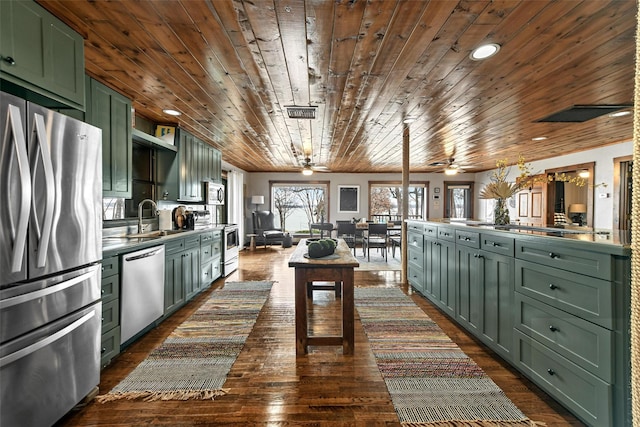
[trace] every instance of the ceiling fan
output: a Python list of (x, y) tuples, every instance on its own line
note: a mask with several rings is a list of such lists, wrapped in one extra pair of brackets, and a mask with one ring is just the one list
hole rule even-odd
[(446, 175), (454, 175), (458, 173), (464, 173), (464, 169), (468, 167), (459, 164), (454, 161), (456, 160), (452, 157), (444, 161), (439, 161), (429, 164), (429, 166), (440, 167), (445, 166), (444, 170), (443, 170)]
[(305, 175), (312, 175), (314, 171), (323, 172), (327, 172), (330, 170), (325, 166), (318, 166), (313, 163), (311, 163), (311, 159), (307, 156), (302, 164), (303, 170), (302, 168), (302, 173)]

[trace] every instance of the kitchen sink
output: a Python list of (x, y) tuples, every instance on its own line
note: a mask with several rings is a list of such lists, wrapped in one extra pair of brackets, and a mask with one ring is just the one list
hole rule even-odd
[(186, 231), (184, 230), (158, 230), (156, 231), (147, 232), (145, 233), (129, 234), (123, 237), (130, 238), (156, 238), (166, 236), (183, 233)]

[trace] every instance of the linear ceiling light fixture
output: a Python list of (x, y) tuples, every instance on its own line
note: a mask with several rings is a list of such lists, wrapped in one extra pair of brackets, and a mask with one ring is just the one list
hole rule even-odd
[(317, 106), (288, 106), (286, 107), (289, 118), (296, 119), (316, 119), (316, 114)]
[(616, 112), (630, 108), (632, 105), (620, 104), (622, 105), (574, 105), (564, 110), (552, 114), (536, 121), (537, 122), (570, 122), (577, 123), (584, 122), (605, 115), (610, 115)]

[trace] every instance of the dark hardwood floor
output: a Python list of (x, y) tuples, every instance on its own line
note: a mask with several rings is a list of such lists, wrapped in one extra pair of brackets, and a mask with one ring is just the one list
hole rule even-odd
[[(101, 373), (100, 394), (106, 393), (117, 384), (205, 300), (213, 289), (224, 286), (225, 281), (258, 280), (275, 280), (272, 291), (243, 350), (231, 370), (225, 386), (229, 393), (212, 401), (165, 401), (159, 402), (119, 401), (102, 404), (92, 401), (72, 412), (59, 422), (59, 426), (130, 426), (153, 425), (180, 426), (236, 425), (309, 426), (400, 426), (356, 313), (355, 356), (343, 356), (340, 347), (313, 347), (309, 355), (296, 358), (295, 349), (293, 270), (286, 265), (294, 248), (271, 247), (267, 249), (259, 248), (254, 252), (240, 251), (240, 269), (225, 279), (220, 279), (173, 316), (123, 352)], [(413, 294), (412, 299), (470, 356), (482, 367), (528, 417), (549, 426), (579, 426), (583, 425), (549, 397), (457, 326), (446, 316), (419, 295)], [(332, 291), (315, 291), (310, 316), (310, 329), (316, 332), (337, 331), (339, 308)], [(355, 271), (355, 286), (399, 286), (406, 292), (407, 288), (400, 285), (400, 271)]]

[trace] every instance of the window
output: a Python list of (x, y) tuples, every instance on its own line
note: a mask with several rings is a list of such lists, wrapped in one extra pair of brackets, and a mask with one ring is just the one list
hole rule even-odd
[(445, 207), (444, 218), (473, 218), (473, 182), (444, 182), (444, 186), (445, 190), (444, 195), (444, 205)]
[(276, 225), (291, 233), (308, 231), (309, 223), (322, 222), (329, 222), (328, 214), (329, 210), (329, 181), (312, 182), (302, 181), (270, 181), (271, 205), (271, 210), (276, 217)]
[[(369, 214), (371, 220), (378, 221), (396, 221), (402, 219), (402, 184), (399, 182), (369, 182)], [(427, 218), (427, 209), (426, 196), (428, 187), (428, 183), (420, 182), (410, 182), (408, 190), (409, 201), (408, 199), (409, 209), (406, 218), (419, 219)]]

